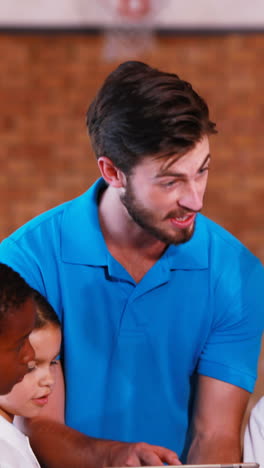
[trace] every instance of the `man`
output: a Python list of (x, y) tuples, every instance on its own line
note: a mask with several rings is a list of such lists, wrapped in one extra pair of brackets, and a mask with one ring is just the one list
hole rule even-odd
[(15, 384), (22, 380), (25, 374), (29, 372), (30, 366), (34, 364), (33, 360), (35, 356), (34, 351), (29, 340), (29, 336), (35, 324), (35, 306), (32, 297), (32, 290), (26, 283), (20, 275), (5, 264), (0, 263), (0, 396), (10, 392)]
[[(255, 382), (257, 361), (263, 324), (263, 270), (261, 264), (241, 243), (219, 226), (201, 215), (210, 162), (209, 137), (216, 132), (214, 123), (210, 121), (207, 105), (191, 86), (176, 75), (162, 72), (139, 62), (126, 62), (118, 67), (107, 79), (91, 105), (87, 117), (88, 128), (102, 178), (83, 195), (36, 218), (3, 242), (0, 249), (0, 257), (21, 271), (31, 285), (48, 298), (60, 317), (63, 325), (63, 347), (62, 362), (66, 385), (66, 422), (73, 430), (63, 425), (63, 391), (60, 377), (46, 420), (33, 421), (30, 428), (34, 448), (41, 461), (51, 467), (68, 466), (126, 466), (174, 464), (179, 463), (176, 455), (161, 446), (176, 452), (181, 461), (191, 463), (236, 462), (240, 460), (240, 430), (243, 414)], [(103, 440), (97, 438), (123, 441), (125, 444)], [(128, 444), (141, 440), (148, 444)]]

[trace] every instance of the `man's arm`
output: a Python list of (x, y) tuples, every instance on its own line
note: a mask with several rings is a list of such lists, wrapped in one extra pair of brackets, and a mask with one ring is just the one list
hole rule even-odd
[(225, 382), (201, 375), (198, 381), (198, 388), (191, 431), (191, 444), (187, 459), (187, 463), (193, 464), (206, 463), (229, 463), (241, 461), (241, 425), (250, 394), (245, 390)]
[(56, 370), (56, 383), (48, 404), (43, 411), (41, 417), (35, 418), (26, 422), (26, 431), (29, 435), (31, 444), (34, 451), (42, 466), (48, 468), (71, 468), (75, 467), (82, 468), (99, 468), (115, 466), (140, 466), (144, 465), (149, 466), (151, 465), (162, 466), (164, 462), (170, 465), (180, 464), (177, 455), (173, 452), (165, 448), (142, 443), (125, 443), (92, 438), (66, 426), (63, 421), (64, 403), (64, 387), (63, 374), (60, 365)]

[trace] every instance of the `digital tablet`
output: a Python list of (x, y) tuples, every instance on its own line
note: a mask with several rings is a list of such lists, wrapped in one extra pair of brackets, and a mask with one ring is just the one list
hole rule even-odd
[(182, 465), (186, 468), (259, 468), (259, 464), (254, 462), (241, 463), (243, 462), (239, 463), (221, 464), (207, 464), (187, 465)]
[[(193, 464), (181, 465), (169, 465), (170, 468), (180, 468), (181, 466), (184, 468), (259, 468), (259, 464), (254, 462), (249, 462), (251, 463), (240, 463), (220, 464), (197, 464), (191, 465)], [(155, 466), (151, 467), (148, 468), (160, 468), (161, 467)], [(115, 468), (128, 468), (126, 467), (112, 467)], [(134, 468), (143, 468), (145, 467), (136, 467)]]

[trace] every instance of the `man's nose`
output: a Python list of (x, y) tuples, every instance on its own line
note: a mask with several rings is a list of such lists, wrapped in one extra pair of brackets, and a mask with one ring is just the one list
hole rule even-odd
[(35, 353), (28, 337), (25, 341), (24, 345), (21, 352), (21, 362), (25, 364), (29, 364), (30, 362), (35, 360)]
[(198, 183), (194, 182), (190, 182), (186, 187), (179, 200), (178, 199), (178, 204), (183, 208), (187, 209), (194, 212), (198, 212), (201, 211), (203, 204), (203, 200), (204, 190), (201, 190), (201, 188)]

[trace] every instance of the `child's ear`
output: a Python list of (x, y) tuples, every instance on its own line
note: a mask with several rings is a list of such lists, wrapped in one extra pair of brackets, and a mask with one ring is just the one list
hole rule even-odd
[(105, 156), (102, 156), (98, 158), (98, 166), (102, 176), (107, 183), (108, 184), (113, 187), (117, 188), (121, 188), (125, 186), (126, 182), (126, 177), (124, 173), (119, 169), (115, 166), (111, 159)]

